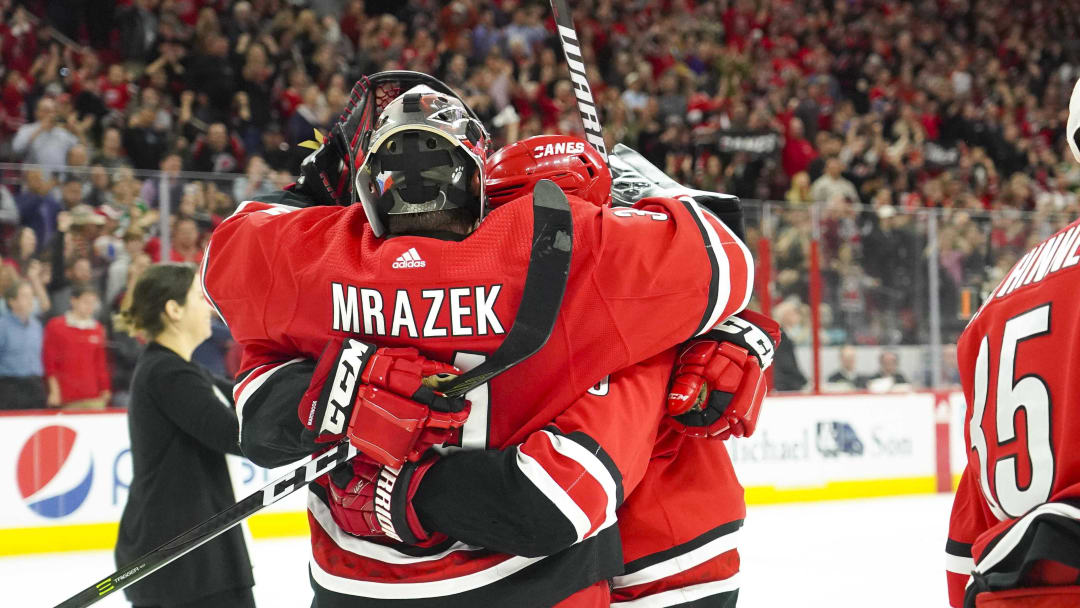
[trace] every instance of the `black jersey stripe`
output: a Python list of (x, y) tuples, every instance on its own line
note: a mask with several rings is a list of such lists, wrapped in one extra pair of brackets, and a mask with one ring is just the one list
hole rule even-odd
[(709, 320), (713, 317), (713, 313), (716, 306), (724, 306), (724, 303), (715, 302), (719, 289), (719, 281), (720, 269), (717, 257), (717, 252), (713, 251), (713, 242), (709, 235), (708, 228), (704, 225), (700, 215), (695, 208), (696, 204), (685, 200), (680, 200), (700, 232), (703, 245), (710, 264), (711, 274), (707, 303), (701, 321), (692, 336), (697, 336), (708, 329)]
[(690, 552), (714, 540), (734, 532), (742, 527), (743, 519), (734, 520), (712, 529), (688, 541), (659, 552), (642, 557), (627, 563), (622, 574), (626, 576)]

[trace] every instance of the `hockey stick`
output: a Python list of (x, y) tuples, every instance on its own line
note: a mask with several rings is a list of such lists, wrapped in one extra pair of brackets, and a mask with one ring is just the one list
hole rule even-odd
[[(524, 288), (518, 311), (510, 330), (495, 352), (481, 364), (448, 382), (442, 392), (449, 396), (460, 396), (528, 358), (542, 348), (550, 336), (559, 313), (568, 278), (572, 249), (573, 232), (571, 212), (565, 195), (552, 181), (540, 180), (534, 188), (533, 207), (533, 239)], [(94, 604), (101, 599), (134, 583), (232, 528), (244, 519), (297, 490), (355, 456), (358, 451), (347, 441), (342, 441), (321, 454), (310, 457), (270, 484), (136, 560), (59, 604), (55, 608), (80, 608)]]
[(550, 0), (558, 32), (558, 36), (565, 56), (578, 102), (579, 114), (582, 120), (587, 141), (608, 161), (608, 154), (603, 136), (602, 127), (588, 80), (586, 74), (586, 70), (571, 12), (566, 0)]

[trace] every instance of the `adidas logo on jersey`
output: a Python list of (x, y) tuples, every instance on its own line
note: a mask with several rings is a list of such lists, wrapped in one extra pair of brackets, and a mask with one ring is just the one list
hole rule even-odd
[(392, 268), (421, 268), (426, 266), (426, 262), (421, 257), (415, 248), (411, 248), (397, 258), (392, 265)]

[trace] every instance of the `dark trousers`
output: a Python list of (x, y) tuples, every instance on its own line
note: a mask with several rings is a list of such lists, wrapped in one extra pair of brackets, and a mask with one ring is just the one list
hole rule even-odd
[(210, 595), (193, 601), (180, 604), (142, 605), (133, 605), (133, 608), (256, 608), (251, 587), (228, 590)]
[(36, 376), (22, 377), (0, 376), (0, 410), (43, 409), (46, 403), (46, 396), (43, 378)]

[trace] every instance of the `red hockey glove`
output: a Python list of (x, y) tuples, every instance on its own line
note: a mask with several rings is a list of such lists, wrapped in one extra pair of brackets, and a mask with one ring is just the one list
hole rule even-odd
[(360, 454), (351, 461), (340, 466), (328, 475), (331, 513), (335, 522), (345, 531), (356, 536), (387, 536), (395, 540), (413, 545), (430, 546), (445, 540), (445, 535), (428, 533), (420, 523), (411, 502), (425, 474), (439, 458), (429, 451), (419, 462), (406, 463), (401, 469), (384, 466)]
[(745, 310), (739, 317), (732, 317), (719, 324), (702, 339), (692, 341), (684, 346), (678, 358), (667, 400), (669, 422), (682, 432), (691, 436), (723, 439), (749, 436), (753, 433), (766, 389), (763, 371), (771, 364), (775, 348), (780, 338), (779, 326), (770, 318)]
[(356, 448), (381, 464), (399, 468), (408, 460), (415, 461), (431, 446), (443, 443), (454, 436), (469, 416), (469, 406), (463, 398), (449, 398), (434, 390), (426, 380), (439, 375), (452, 375), (461, 373), (454, 366), (422, 357), (414, 348), (378, 348), (372, 344), (353, 339), (329, 343), (317, 364), (310, 384), (299, 406), (299, 416), (315, 442), (334, 442), (347, 435)]

